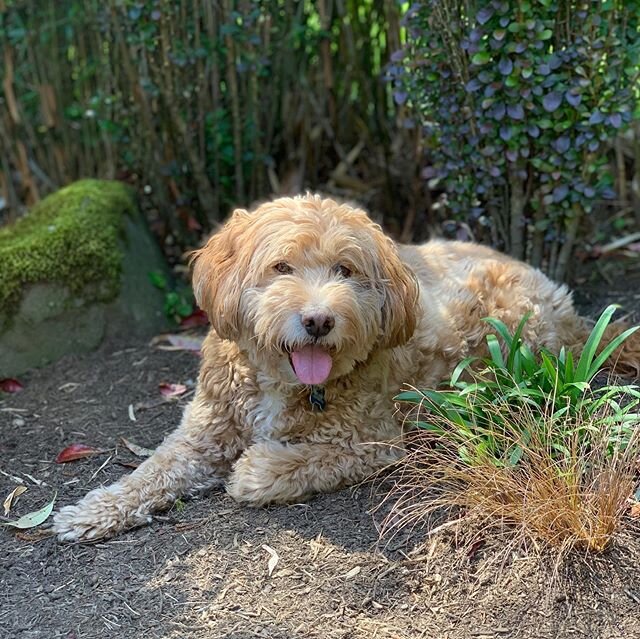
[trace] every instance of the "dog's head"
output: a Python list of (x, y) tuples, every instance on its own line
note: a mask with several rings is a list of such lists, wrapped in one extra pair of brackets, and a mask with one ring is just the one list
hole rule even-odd
[(319, 196), (308, 195), (303, 197), (278, 199), (261, 205), (255, 211), (236, 210), (228, 222), (192, 258), (194, 292), (199, 305), (207, 312), (212, 325), (220, 337), (236, 341), (262, 371), (283, 381), (314, 385), (348, 374), (358, 362), (366, 361), (375, 350), (404, 344), (411, 336), (415, 328), (418, 291), (415, 276), (400, 260), (395, 245), (363, 211)]

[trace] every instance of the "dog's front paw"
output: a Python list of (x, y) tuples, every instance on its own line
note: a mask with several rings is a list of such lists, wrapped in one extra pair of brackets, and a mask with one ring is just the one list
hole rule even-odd
[(248, 459), (241, 457), (236, 464), (235, 468), (228, 480), (226, 485), (226, 489), (229, 495), (239, 502), (243, 502), (255, 506), (261, 506), (271, 501), (269, 496), (270, 488), (275, 478), (268, 472), (261, 468), (256, 468), (252, 466)]
[(237, 501), (247, 503), (254, 506), (260, 506), (270, 503), (287, 503), (303, 497), (307, 493), (302, 476), (297, 478), (295, 470), (301, 460), (288, 448), (280, 444), (268, 443), (255, 445), (246, 450), (236, 463), (226, 485), (227, 492)]
[(118, 492), (108, 488), (100, 488), (91, 492), (77, 504), (64, 507), (54, 515), (53, 529), (60, 541), (89, 541), (109, 537), (126, 528), (150, 522), (151, 516), (132, 510), (128, 505), (123, 497)]

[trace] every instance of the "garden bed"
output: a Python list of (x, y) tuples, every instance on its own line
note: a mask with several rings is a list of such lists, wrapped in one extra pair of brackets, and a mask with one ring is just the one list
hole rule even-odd
[[(32, 531), (20, 536), (2, 529), (0, 564), (0, 635), (30, 639), (93, 639), (98, 637), (195, 639), (267, 637), (271, 639), (417, 639), (508, 638), (513, 639), (626, 638), (640, 635), (637, 610), (640, 599), (640, 542), (637, 535), (628, 535), (609, 552), (589, 562), (579, 560), (554, 575), (553, 558), (515, 550), (507, 554), (489, 534), (451, 527), (430, 538), (425, 533), (379, 541), (378, 527), (386, 511), (370, 512), (381, 501), (369, 485), (311, 499), (307, 504), (254, 509), (238, 505), (222, 492), (181, 504), (146, 527), (105, 542), (87, 545), (66, 545)], [(17, 485), (8, 475), (21, 478), (28, 488), (11, 512), (19, 515), (44, 505), (57, 492), (58, 505), (73, 503), (93, 487), (114, 481), (140, 459), (119, 443), (122, 436), (142, 446), (153, 447), (177, 424), (185, 400), (164, 402), (157, 387), (161, 382), (193, 383), (200, 361), (192, 353), (159, 351), (142, 341), (119, 341), (112, 338), (93, 354), (69, 357), (23, 378), (24, 392), (0, 398), (0, 471), (0, 495), (4, 496)], [(73, 441), (108, 450), (102, 455), (64, 465), (52, 463), (59, 451)], [(627, 309), (640, 311), (640, 299), (609, 286), (590, 310), (594, 316), (610, 301), (627, 302)], [(637, 292), (640, 282), (625, 279), (620, 287)], [(279, 561), (268, 575), (273, 550)]]

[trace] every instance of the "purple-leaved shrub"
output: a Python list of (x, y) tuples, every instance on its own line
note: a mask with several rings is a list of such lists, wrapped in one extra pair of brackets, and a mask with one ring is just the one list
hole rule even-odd
[(451, 214), (474, 227), (491, 226), (494, 242), (518, 258), (542, 267), (555, 279), (564, 279), (583, 215), (589, 215), (600, 200), (616, 198), (605, 152), (614, 138), (638, 116), (638, 82), (640, 78), (640, 3), (623, 0), (479, 0), (428, 0), (413, 4), (404, 18), (408, 34), (405, 48), (395, 53), (386, 73), (394, 85), (396, 103), (407, 103), (427, 136), (429, 155), (424, 177), (444, 190)]

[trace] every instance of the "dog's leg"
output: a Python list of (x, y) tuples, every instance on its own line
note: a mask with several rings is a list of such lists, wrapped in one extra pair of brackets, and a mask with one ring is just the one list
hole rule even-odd
[(306, 443), (284, 444), (277, 442), (260, 442), (249, 447), (237, 461), (227, 483), (227, 492), (238, 501), (258, 506), (270, 503), (285, 503), (303, 499), (313, 493), (330, 492), (363, 480), (397, 460), (402, 454), (400, 450), (387, 444), (375, 443), (340, 445), (317, 443)]
[(122, 530), (150, 522), (152, 512), (168, 507), (179, 497), (193, 495), (222, 481), (245, 444), (239, 429), (223, 415), (216, 414), (215, 410), (196, 401), (186, 409), (180, 427), (167, 437), (150, 458), (145, 461), (132, 473), (111, 486), (98, 488), (89, 493), (75, 505), (63, 507), (54, 517), (54, 529), (60, 540), (72, 541), (96, 539), (111, 536)]

